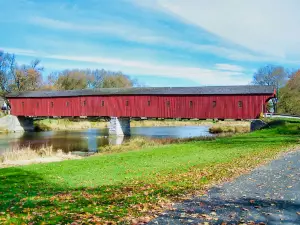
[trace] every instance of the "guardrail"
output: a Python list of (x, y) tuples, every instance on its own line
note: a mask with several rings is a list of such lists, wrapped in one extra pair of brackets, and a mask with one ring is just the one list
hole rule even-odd
[(300, 116), (296, 115), (282, 114), (266, 113), (264, 115), (265, 118), (287, 118), (296, 119), (300, 119)]

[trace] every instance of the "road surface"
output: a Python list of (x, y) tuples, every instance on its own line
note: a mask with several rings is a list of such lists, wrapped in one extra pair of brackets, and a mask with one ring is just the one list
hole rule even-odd
[(204, 224), (220, 224), (224, 225), (231, 224), (267, 224), (276, 225), (280, 224), (293, 225), (300, 225), (300, 151), (286, 154), (279, 159), (274, 161), (267, 165), (254, 170), (251, 174), (241, 176), (236, 180), (211, 189), (207, 195), (186, 201), (182, 203), (175, 205), (176, 210), (167, 212), (148, 224)]

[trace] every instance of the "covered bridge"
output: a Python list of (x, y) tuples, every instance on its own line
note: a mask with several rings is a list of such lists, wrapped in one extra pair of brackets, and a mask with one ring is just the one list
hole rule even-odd
[(16, 116), (35, 117), (78, 117), (82, 116), (91, 117), (124, 117), (171, 118), (226, 119), (253, 119), (259, 117), (260, 113), (266, 111), (266, 102), (270, 99), (275, 97), (275, 91), (273, 87), (269, 86), (218, 86), (196, 87), (148, 87), (126, 88), (110, 88), (64, 91), (39, 91), (14, 93), (7, 95), (9, 101), (11, 106), (11, 114)]

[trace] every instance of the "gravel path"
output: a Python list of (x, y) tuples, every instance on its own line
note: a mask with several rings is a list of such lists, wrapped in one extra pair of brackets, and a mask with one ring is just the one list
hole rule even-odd
[(220, 224), (276, 224), (300, 225), (300, 152), (294, 152), (285, 155), (279, 159), (274, 161), (267, 165), (254, 170), (251, 174), (241, 176), (233, 182), (227, 183), (219, 187), (212, 188), (207, 195), (189, 200), (179, 204), (175, 205), (176, 210), (167, 212), (151, 222), (149, 224)]

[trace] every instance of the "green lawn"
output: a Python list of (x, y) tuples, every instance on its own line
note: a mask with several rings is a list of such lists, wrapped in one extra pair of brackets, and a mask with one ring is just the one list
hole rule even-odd
[(204, 190), (207, 185), (234, 177), (277, 155), (281, 151), (285, 151), (298, 144), (300, 133), (300, 122), (292, 121), (273, 121), (268, 129), (238, 136), (221, 138), (211, 141), (200, 141), (147, 148), (141, 150), (90, 157), (85, 159), (10, 168), (0, 169), (0, 224), (27, 224), (31, 222), (38, 224), (45, 222), (49, 224), (65, 223), (76, 221), (89, 224), (98, 223), (128, 221), (136, 217), (144, 218), (149, 214), (154, 214), (162, 210), (170, 200), (178, 199), (186, 194)]

